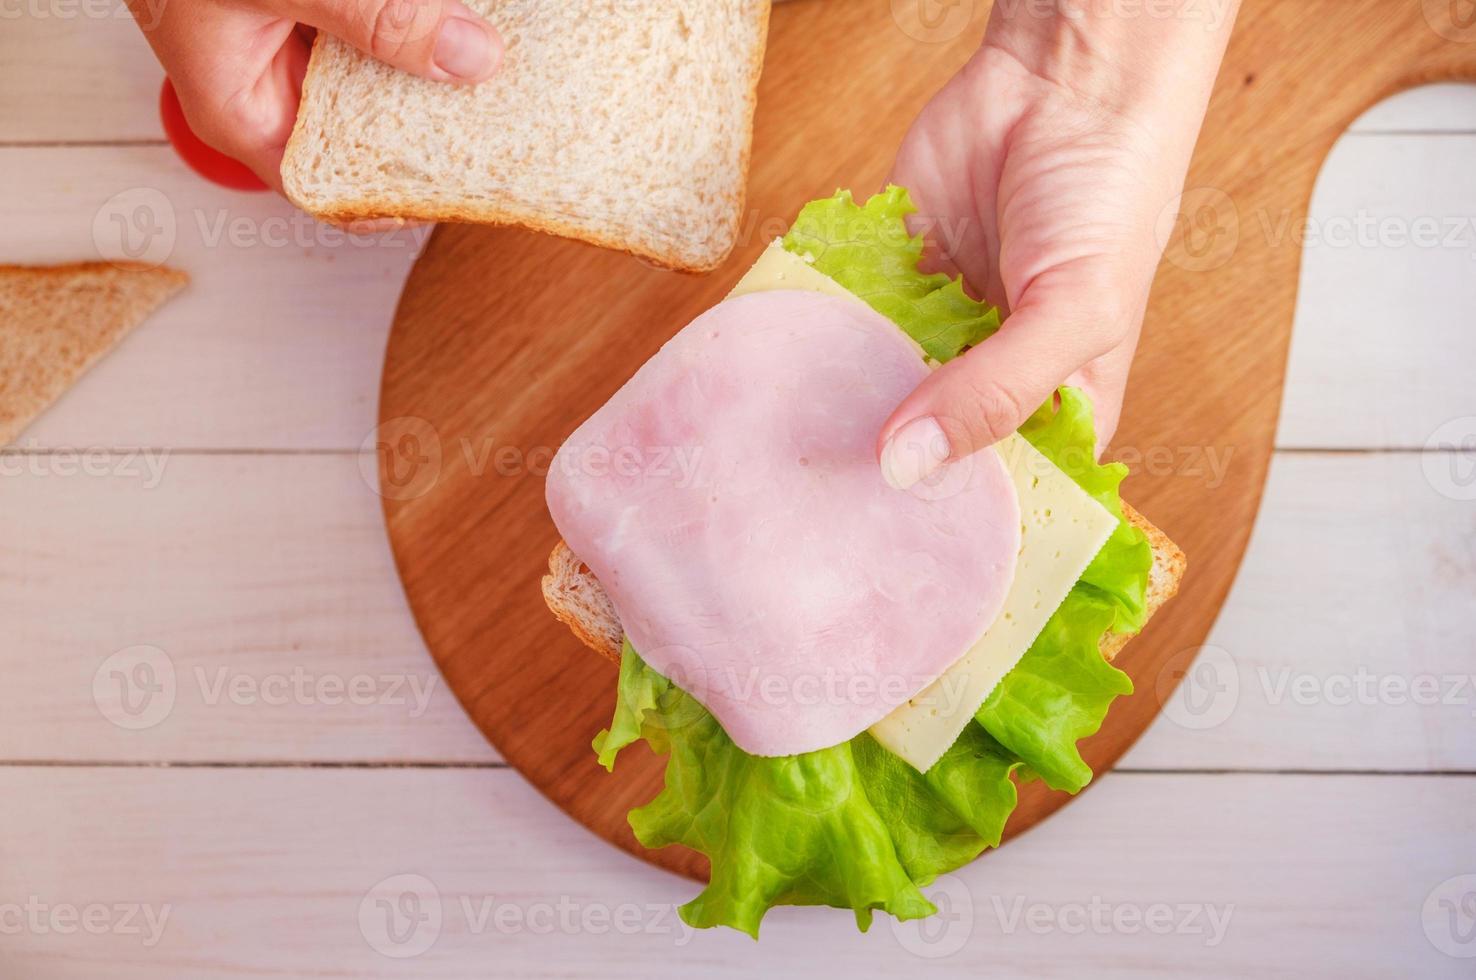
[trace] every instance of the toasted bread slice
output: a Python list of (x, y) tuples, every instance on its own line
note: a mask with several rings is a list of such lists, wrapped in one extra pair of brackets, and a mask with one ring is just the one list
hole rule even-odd
[(664, 0), (655, 4), (622, 0), (468, 0), (500, 32), (506, 43), (505, 61), (498, 75), (474, 88), (437, 83), (402, 73), (321, 32), (315, 42), (298, 116), (281, 168), (285, 192), (299, 207), (330, 221), (388, 217), (515, 224), (632, 253), (661, 266), (690, 271), (708, 271), (724, 261), (736, 242), (744, 199), (757, 88), (767, 37), (769, 0)]
[[(579, 639), (596, 652), (618, 664), (622, 645), (623, 630), (612, 603), (595, 576), (561, 540), (549, 555), (549, 574), (542, 578), (542, 589), (546, 603), (557, 619), (566, 624)], [(1145, 532), (1153, 552), (1146, 606), (1148, 617), (1176, 594), (1187, 564), (1185, 555), (1164, 533), (1125, 503), (1124, 513), (1128, 521)], [(1101, 640), (1101, 653), (1111, 661), (1131, 637), (1126, 634), (1108, 634)]]
[[(1187, 566), (1186, 555), (1165, 533), (1124, 501), (1123, 513), (1128, 522), (1143, 531), (1149, 542), (1153, 555), (1153, 562), (1150, 570), (1145, 609), (1145, 623), (1165, 603), (1177, 594)], [(1110, 633), (1102, 638), (1100, 648), (1103, 655), (1108, 661), (1112, 661), (1133, 635)]]
[(86, 263), (50, 267), (0, 266), (0, 445), (9, 445), (24, 428), (153, 311), (188, 282), (188, 277), (178, 270), (127, 263)]

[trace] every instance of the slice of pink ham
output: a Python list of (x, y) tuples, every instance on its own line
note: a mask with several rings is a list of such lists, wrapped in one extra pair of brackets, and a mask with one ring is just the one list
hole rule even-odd
[(937, 678), (985, 632), (1001, 609), (1013, 576), (1021, 539), (1019, 501), (999, 457), (990, 449), (945, 467), (943, 481), (901, 493), (884, 482), (873, 446), (889, 412), (930, 372), (916, 346), (894, 324), (855, 299), (779, 290), (732, 298), (699, 317), (673, 338), (569, 438), (554, 460), (547, 481), (548, 507), (561, 534), (608, 591), (631, 643), (649, 665), (707, 706), (740, 749), (763, 756), (796, 754), (840, 744), (868, 728)]

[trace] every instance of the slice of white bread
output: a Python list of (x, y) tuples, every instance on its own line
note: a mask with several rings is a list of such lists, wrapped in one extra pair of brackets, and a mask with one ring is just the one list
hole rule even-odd
[(661, 266), (690, 271), (708, 271), (724, 261), (736, 242), (745, 192), (757, 86), (767, 37), (769, 0), (467, 0), (499, 30), (507, 46), (500, 74), (474, 88), (432, 82), (392, 69), (334, 38), (319, 33), (303, 88), (302, 102), (281, 168), (285, 191), (295, 204), (319, 217), (338, 222), (385, 217), (515, 224), (633, 253)]
[[(549, 555), (549, 574), (542, 578), (543, 595), (550, 610), (587, 646), (618, 664), (624, 631), (612, 603), (595, 576), (561, 540)], [(1128, 521), (1146, 534), (1153, 552), (1146, 606), (1148, 617), (1176, 594), (1187, 564), (1185, 555), (1165, 534), (1124, 503), (1124, 514)], [(1111, 661), (1131, 637), (1126, 634), (1108, 634), (1101, 641), (1101, 653)]]
[(0, 445), (9, 445), (21, 431), (121, 340), (133, 328), (188, 282), (187, 275), (174, 269), (126, 263), (85, 263), (50, 267), (0, 266)]

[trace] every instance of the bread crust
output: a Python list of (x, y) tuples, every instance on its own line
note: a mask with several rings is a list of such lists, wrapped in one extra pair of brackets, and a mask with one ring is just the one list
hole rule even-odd
[[(339, 225), (394, 217), (408, 221), (443, 221), (519, 227), (580, 241), (627, 254), (667, 270), (695, 274), (710, 272), (725, 263), (738, 243), (751, 162), (753, 124), (757, 106), (757, 91), (766, 53), (771, 7), (770, 3), (754, 3), (758, 41), (749, 59), (742, 124), (746, 134), (738, 162), (739, 178), (736, 191), (729, 197), (729, 239), (714, 257), (701, 261), (686, 261), (672, 251), (657, 252), (625, 239), (592, 231), (553, 215), (528, 215), (493, 206), (429, 205), (418, 201), (368, 197), (335, 201), (330, 205), (320, 205), (303, 197), (295, 185), (298, 158), (310, 151), (304, 112), (299, 112), (285, 148), (280, 170), (285, 195), (297, 207), (321, 220)], [(315, 39), (301, 91), (301, 104), (308, 105), (318, 86), (328, 84), (321, 48), (326, 38), (320, 33)]]
[(36, 279), (57, 278), (71, 279), (83, 274), (120, 272), (125, 274), (146, 273), (169, 282), (177, 289), (189, 283), (188, 273), (173, 268), (132, 261), (88, 261), (57, 265), (37, 266), (17, 264), (0, 264), (0, 273), (21, 273)]
[[(1161, 530), (1124, 501), (1122, 505), (1125, 520), (1145, 533), (1153, 554), (1145, 605), (1145, 623), (1165, 603), (1177, 595), (1183, 577), (1187, 569), (1187, 559), (1183, 551)], [(1100, 650), (1110, 663), (1135, 634), (1121, 633), (1109, 633), (1101, 639)]]
[(542, 578), (543, 593), (546, 603), (557, 619), (564, 623), (588, 647), (615, 663), (619, 664), (622, 641), (622, 629), (613, 605), (595, 576), (561, 539), (549, 555), (549, 574)]
[[(542, 588), (546, 603), (557, 619), (567, 625), (582, 642), (600, 655), (618, 665), (620, 658), (622, 630), (613, 605), (596, 577), (561, 539), (554, 547), (549, 558), (549, 574), (542, 578)], [(1123, 508), (1125, 520), (1145, 533), (1154, 554), (1146, 600), (1145, 622), (1165, 603), (1176, 595), (1187, 566), (1186, 556), (1168, 536), (1125, 502)], [(1100, 650), (1105, 659), (1112, 662), (1133, 634), (1108, 633), (1101, 639)]]

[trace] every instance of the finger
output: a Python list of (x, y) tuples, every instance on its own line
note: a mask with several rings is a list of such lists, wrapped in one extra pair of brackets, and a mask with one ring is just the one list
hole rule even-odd
[(970, 292), (1002, 307), (1006, 302), (993, 257), (999, 254), (998, 227), (990, 217), (996, 213), (1000, 171), (1006, 153), (998, 133), (1009, 133), (1011, 126), (980, 126), (978, 61), (972, 61), (940, 90), (921, 112), (900, 145), (888, 181), (910, 190), (917, 211), (907, 222), (910, 232), (923, 235), (927, 245), (918, 267), (923, 271), (962, 275)]
[(1092, 404), (1096, 441), (1096, 451), (1098, 458), (1112, 440), (1120, 420), (1126, 386), (1136, 349), (1137, 339), (1136, 335), (1078, 370), (1066, 379), (1065, 384), (1083, 390)]
[(500, 67), (505, 46), (494, 27), (458, 0), (265, 0), (280, 15), (302, 21), (339, 38), (383, 62), (416, 75), (443, 82), (476, 83), (491, 77)]
[(980, 295), (988, 294), (992, 279), (989, 258), (998, 248), (977, 216), (979, 208), (994, 208), (993, 194), (988, 191), (988, 173), (976, 180), (977, 168), (969, 158), (970, 149), (964, 140), (939, 138), (938, 132), (958, 132), (934, 125), (924, 126), (921, 118), (900, 148), (887, 183), (908, 188), (918, 211), (906, 221), (910, 232), (923, 235), (926, 245), (919, 269), (926, 272), (943, 272), (951, 277), (959, 275)]
[(923, 382), (893, 413), (878, 436), (878, 457), (888, 482), (902, 490), (914, 485), (946, 463), (989, 446), (1015, 431), (1067, 378), (1126, 339), (1128, 317), (1108, 313), (1108, 293), (1089, 287), (1086, 278), (1066, 270), (1044, 275), (1023, 293), (1018, 307), (996, 334), (962, 357), (948, 363)]
[(295, 121), (302, 85), (310, 55), (310, 44), (290, 30), (254, 85), (223, 95), (211, 86), (197, 84), (194, 76), (187, 78), (183, 86), (176, 80), (182, 107), (192, 127), (207, 143), (245, 164), (276, 192), (282, 194), (281, 163)]
[(296, 32), (293, 21), (251, 10), (210, 3), (145, 5), (139, 0), (134, 14), (152, 12), (144, 34), (172, 81), (189, 127), (206, 143), (245, 164), (268, 185), (281, 192), (279, 164), (294, 123), (309, 54), (309, 43)]

